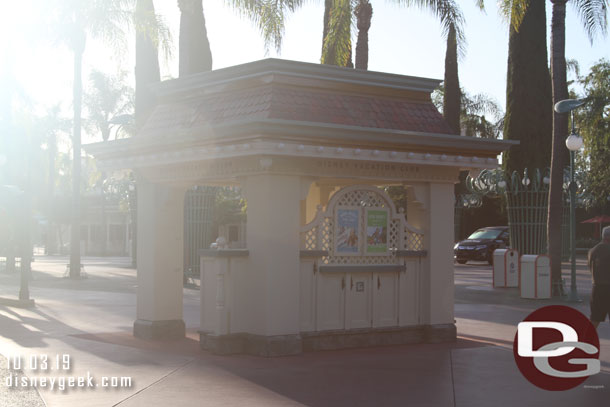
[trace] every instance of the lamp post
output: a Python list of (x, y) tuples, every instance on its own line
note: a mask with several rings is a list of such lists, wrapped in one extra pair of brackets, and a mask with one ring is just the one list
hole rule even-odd
[(565, 139), (566, 146), (570, 152), (570, 182), (569, 186), (570, 208), (570, 236), (571, 258), (571, 286), (568, 301), (573, 302), (580, 302), (577, 292), (576, 279), (576, 267), (575, 228), (575, 214), (576, 194), (577, 186), (574, 179), (574, 162), (575, 152), (583, 147), (583, 139), (576, 133), (574, 119), (574, 110), (584, 104), (585, 100), (566, 99), (556, 103), (554, 108), (557, 113), (571, 113), (571, 134)]

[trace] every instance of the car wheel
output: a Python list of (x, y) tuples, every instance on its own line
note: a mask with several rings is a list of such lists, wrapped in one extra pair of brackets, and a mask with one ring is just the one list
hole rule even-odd
[(487, 258), (487, 260), (488, 264), (493, 266), (493, 255), (490, 253)]
[(466, 264), (467, 260), (457, 260), (457, 263), (460, 264)]

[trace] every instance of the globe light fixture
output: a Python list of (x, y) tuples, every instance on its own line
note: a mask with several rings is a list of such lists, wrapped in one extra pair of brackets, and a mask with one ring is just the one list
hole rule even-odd
[(571, 134), (566, 138), (565, 143), (567, 148), (571, 151), (577, 151), (581, 149), (583, 147), (584, 143), (582, 138), (576, 134)]

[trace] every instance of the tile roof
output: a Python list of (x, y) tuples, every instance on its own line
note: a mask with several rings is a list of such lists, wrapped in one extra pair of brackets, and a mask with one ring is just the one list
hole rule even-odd
[(355, 126), (359, 127), (433, 133), (452, 134), (451, 129), (431, 101), (417, 101), (374, 95), (361, 95), (345, 93), (319, 91), (301, 87), (292, 87), (273, 85), (265, 86), (213, 94), (202, 98), (162, 103), (158, 106), (142, 131), (145, 134), (158, 134), (184, 130), (193, 127), (222, 124), (238, 121), (256, 121), (268, 119)]

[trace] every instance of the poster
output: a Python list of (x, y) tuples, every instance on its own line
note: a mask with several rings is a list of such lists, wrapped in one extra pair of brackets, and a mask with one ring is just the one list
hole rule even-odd
[(367, 209), (366, 216), (366, 254), (388, 254), (388, 212), (384, 209)]
[(337, 255), (355, 255), (359, 254), (360, 242), (359, 243), (360, 233), (360, 212), (359, 208), (354, 208), (346, 209), (342, 208), (337, 210), (336, 214), (335, 237), (336, 235), (335, 251)]

